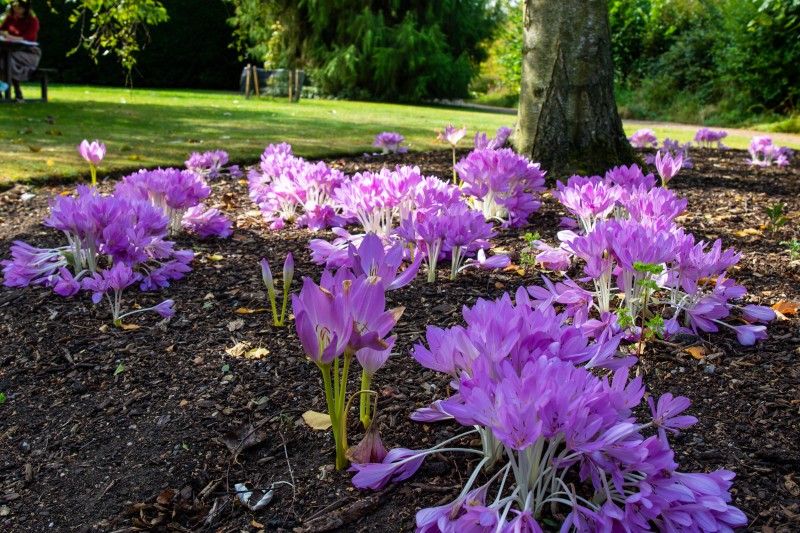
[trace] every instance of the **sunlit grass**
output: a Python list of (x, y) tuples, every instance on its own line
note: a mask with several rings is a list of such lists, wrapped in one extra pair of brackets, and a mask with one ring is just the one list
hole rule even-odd
[[(56, 85), (51, 88), (50, 103), (0, 104), (0, 184), (18, 180), (44, 180), (88, 176), (88, 167), (74, 149), (84, 139), (98, 139), (106, 144), (107, 154), (98, 175), (121, 174), (144, 167), (181, 166), (191, 152), (217, 149), (226, 150), (235, 163), (255, 163), (266, 145), (277, 142), (290, 142), (296, 154), (310, 159), (371, 152), (374, 135), (383, 131), (395, 131), (404, 135), (412, 152), (445, 147), (436, 141), (435, 130), (449, 123), (468, 126), (470, 138), (477, 130), (492, 133), (499, 127), (512, 124), (515, 116), (465, 109), (324, 100), (306, 100), (290, 105), (286, 100), (246, 99), (235, 93), (175, 90), (128, 89)], [(660, 140), (667, 137), (683, 141), (692, 140), (695, 130), (691, 126), (654, 128)], [(734, 135), (725, 139), (727, 146), (746, 149), (750, 138)], [(638, 126), (625, 125), (629, 136)], [(37, 88), (26, 89), (26, 95), (36, 95)], [(472, 140), (468, 137), (461, 143), (467, 147)]]
[(309, 158), (371, 152), (374, 135), (383, 131), (395, 131), (404, 135), (411, 151), (445, 147), (437, 142), (434, 130), (450, 123), (467, 125), (470, 131), (493, 132), (502, 125), (510, 125), (513, 117), (469, 110), (329, 100), (304, 100), (293, 105), (283, 100), (246, 99), (235, 93), (196, 91), (146, 90), (69, 86), (53, 86), (49, 104), (0, 105), (0, 181), (86, 175), (87, 167), (74, 148), (83, 139), (98, 139), (106, 144), (107, 155), (99, 170), (101, 175), (116, 174), (141, 167), (181, 166), (191, 152), (216, 149), (227, 150), (233, 162), (255, 162), (269, 143), (288, 142), (293, 146), (295, 154)]

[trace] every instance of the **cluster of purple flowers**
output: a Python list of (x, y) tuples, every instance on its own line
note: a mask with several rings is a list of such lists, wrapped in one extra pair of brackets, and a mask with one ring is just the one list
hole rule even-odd
[[(314, 261), (330, 268), (338, 268), (347, 262), (349, 245), (358, 245), (365, 234), (374, 233), (381, 239), (385, 248), (390, 249), (401, 241), (411, 246), (410, 254), (426, 262), (429, 280), (435, 280), (437, 262), (445, 257), (451, 259), (451, 280), (466, 267), (495, 268), (509, 265), (510, 260), (506, 256), (486, 258), (485, 250), (491, 246), (487, 240), (493, 236), (492, 220), (498, 220), (516, 226), (526, 223), (527, 216), (540, 207), (538, 193), (544, 189), (544, 174), (539, 167), (509, 150), (484, 148), (474, 152), (462, 162), (465, 186), (462, 190), (433, 176), (422, 176), (418, 167), (398, 166), (394, 171), (384, 168), (378, 172), (361, 172), (350, 177), (321, 163), (312, 164), (294, 156), (289, 145), (270, 145), (262, 156), (260, 169), (249, 176), (251, 199), (258, 204), (271, 229), (279, 229), (288, 221), (316, 230), (331, 226), (337, 238), (332, 242), (314, 238), (309, 245)], [(501, 129), (496, 139), (486, 142), (492, 145), (502, 143), (511, 129)], [(361, 226), (363, 234), (351, 234), (343, 226), (355, 222)]]
[(649, 165), (655, 165), (657, 156), (660, 154), (670, 156), (673, 161), (681, 161), (680, 168), (693, 168), (693, 163), (689, 155), (689, 149), (691, 146), (691, 142), (680, 143), (679, 141), (666, 138), (663, 142), (662, 147), (658, 150), (656, 154), (649, 154), (645, 156), (645, 162)]
[(754, 136), (751, 140), (749, 149), (750, 157), (747, 161), (750, 165), (765, 167), (770, 166), (774, 164), (778, 166), (787, 166), (790, 159), (794, 156), (794, 152), (787, 147), (780, 147), (774, 144), (769, 136)]
[(187, 169), (207, 179), (212, 179), (221, 177), (227, 175), (231, 177), (242, 177), (242, 173), (238, 165), (224, 166), (229, 162), (229, 157), (227, 152), (220, 150), (203, 152), (202, 154), (198, 152), (192, 153), (187, 161), (184, 163)]
[(373, 146), (381, 149), (383, 154), (394, 153), (406, 153), (409, 148), (400, 146), (404, 141), (403, 135), (395, 132), (383, 132), (375, 136)]
[(712, 148), (715, 143), (717, 149), (727, 149), (727, 147), (722, 144), (722, 139), (728, 136), (727, 132), (722, 130), (716, 131), (706, 128), (701, 128), (696, 133), (694, 140), (700, 147), (708, 148)]
[(657, 139), (654, 130), (645, 128), (637, 130), (631, 137), (628, 138), (634, 148), (655, 148), (657, 145)]
[(332, 201), (333, 194), (345, 181), (347, 177), (340, 171), (329, 167), (322, 162), (311, 163), (293, 155), (291, 148), (287, 143), (276, 145), (269, 145), (261, 157), (260, 170), (251, 171), (248, 177), (251, 200), (258, 205), (265, 221), (269, 223), (271, 229), (282, 229), (287, 222), (293, 222), (302, 227), (306, 226), (315, 231), (326, 227), (344, 224), (346, 220), (340, 216), (341, 208)]
[[(104, 197), (93, 188), (79, 185), (76, 196), (60, 196), (51, 201), (50, 216), (45, 219), (45, 225), (63, 231), (68, 245), (54, 248), (36, 248), (17, 240), (11, 248), (12, 259), (2, 262), (5, 286), (45, 285), (61, 296), (72, 296), (82, 290), (93, 291), (96, 304), (104, 293), (111, 304), (115, 324), (122, 318), (119, 301), (121, 293), (126, 287), (138, 282), (141, 290), (153, 290), (168, 286), (170, 281), (180, 279), (190, 270), (189, 264), (195, 255), (190, 251), (176, 250), (173, 242), (166, 240), (168, 229), (168, 218), (162, 210), (139, 196), (120, 194)], [(164, 316), (172, 315), (170, 305), (162, 304), (153, 309)]]
[(125, 177), (116, 186), (115, 197), (130, 197), (148, 201), (163, 211), (169, 219), (168, 227), (170, 235), (177, 235), (183, 228), (204, 237), (211, 236), (226, 237), (231, 234), (231, 222), (217, 209), (208, 209), (201, 201), (209, 196), (210, 188), (204, 179), (193, 171), (172, 168), (153, 170), (144, 169)]
[[(388, 248), (394, 247), (399, 241), (411, 247), (414, 257), (426, 261), (429, 282), (435, 281), (436, 269), (439, 259), (451, 258), (451, 280), (467, 266), (491, 269), (507, 266), (510, 262), (507, 256), (497, 256), (486, 260), (485, 253), (479, 255), (480, 260), (471, 259), (479, 252), (490, 247), (489, 239), (495, 235), (491, 222), (487, 222), (480, 212), (470, 209), (456, 186), (444, 182), (435, 177), (422, 177), (417, 167), (398, 167), (394, 172), (384, 168), (380, 173), (359, 173), (337, 190), (334, 197), (342, 206), (343, 216), (359, 221), (366, 233), (374, 233), (381, 237)], [(348, 245), (359, 242), (361, 235), (352, 235), (342, 228), (335, 228), (334, 232), (340, 237), (331, 243), (316, 238), (309, 243), (314, 260), (329, 267), (337, 267), (345, 262)], [(398, 227), (394, 225), (396, 220), (400, 221)]]
[[(540, 298), (548, 298), (565, 305), (576, 326), (606, 328), (611, 335), (620, 329), (611, 307), (612, 293), (618, 289), (624, 296), (624, 309), (634, 318), (649, 304), (643, 296), (647, 287), (654, 285), (663, 296), (660, 305), (672, 308), (671, 316), (663, 325), (663, 335), (692, 331), (716, 332), (720, 325), (732, 328), (741, 344), (752, 345), (758, 339), (767, 337), (765, 323), (775, 318), (774, 312), (767, 307), (737, 304), (747, 294), (745, 289), (725, 274), (741, 257), (731, 249), (723, 251), (720, 239), (712, 244), (697, 240), (673, 221), (686, 209), (686, 201), (665, 188), (654, 187), (652, 175), (644, 176), (636, 165), (612, 170), (603, 178), (573, 176), (565, 185), (559, 183), (553, 194), (580, 222), (580, 233), (567, 230), (559, 233), (560, 246), (554, 248), (540, 242), (537, 261), (554, 270), (566, 271), (574, 259), (582, 260), (584, 277), (579, 281), (592, 283), (594, 291), (587, 290), (570, 280), (560, 285), (546, 282), (548, 288)], [(734, 326), (724, 321), (738, 308), (745, 323)], [(632, 326), (627, 336), (638, 339), (638, 329)], [(657, 274), (641, 265), (657, 265), (661, 272)], [(600, 318), (599, 322), (588, 318), (593, 309)], [(664, 311), (647, 307), (649, 311), (664, 316)]]
[(527, 224), (527, 217), (540, 208), (539, 193), (544, 190), (544, 173), (538, 163), (533, 163), (509, 149), (486, 149), (474, 149), (468, 156), (460, 161), (455, 167), (464, 185), (463, 190), (472, 208), (482, 212), (486, 220), (494, 220), (501, 223), (506, 227), (518, 227)]
[[(729, 504), (733, 472), (680, 473), (666, 434), (695, 424), (696, 418), (680, 414), (689, 407), (689, 399), (665, 394), (655, 402), (648, 397), (652, 418), (641, 423), (631, 414), (645, 396), (641, 376), (629, 381), (628, 368), (635, 358), (616, 358), (620, 335), (597, 335), (590, 330), (568, 323), (566, 313), (557, 314), (551, 301), (536, 299), (536, 287), (517, 290), (515, 305), (507, 294), (496, 301), (479, 300), (473, 308), (464, 308), (464, 325), (444, 330), (429, 326), (425, 344), (416, 345), (411, 355), (426, 368), (451, 375), (456, 394), (418, 411), (413, 418), (427, 422), (449, 418), (474, 429), (426, 450), (392, 449), (371, 463), (353, 465), (355, 487), (376, 490), (391, 481), (400, 481), (413, 475), (427, 455), (449, 451), (471, 452), (482, 458), (456, 499), (447, 504), (417, 512), (417, 532), (473, 531), (541, 532), (544, 511), (566, 517), (561, 530), (596, 531), (649, 531), (654, 527), (668, 532), (692, 526), (699, 531), (730, 531), (747, 523), (744, 513)], [(481, 437), (482, 449), (446, 446), (476, 432)], [(610, 376), (601, 378), (587, 369), (597, 367), (612, 369)], [(478, 487), (477, 479), (482, 470), (488, 470), (488, 481)], [(501, 468), (495, 466), (504, 455), (508, 459)]]

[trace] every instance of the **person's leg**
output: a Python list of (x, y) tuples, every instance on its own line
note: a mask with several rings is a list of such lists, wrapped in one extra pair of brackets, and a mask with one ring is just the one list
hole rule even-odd
[(6, 69), (5, 60), (5, 54), (0, 54), (0, 98), (10, 98), (10, 86), (5, 78)]
[(15, 97), (16, 100), (23, 100), (23, 97), (19, 80), (13, 80), (13, 84)]

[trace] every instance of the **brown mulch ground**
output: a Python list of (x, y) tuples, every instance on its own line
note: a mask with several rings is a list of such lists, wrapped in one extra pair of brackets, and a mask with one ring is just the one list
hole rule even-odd
[[(319, 370), (304, 360), (293, 327), (275, 328), (264, 313), (236, 314), (236, 309), (268, 307), (257, 262), (269, 257), (276, 271), (287, 251), (295, 252), (297, 290), (300, 276), (320, 277), (304, 248), (312, 233), (302, 230), (269, 231), (254, 217), (244, 183), (215, 181), (214, 198), (239, 225), (232, 239), (220, 240), (179, 239), (180, 246), (198, 252), (189, 277), (158, 293), (126, 292), (127, 304), (151, 305), (167, 297), (176, 300), (178, 312), (169, 323), (141, 314), (129, 321), (141, 329), (123, 331), (110, 327), (107, 307), (93, 307), (87, 296), (63, 300), (47, 289), (0, 287), (0, 389), (8, 398), (0, 407), (0, 531), (248, 531), (269, 530), (410, 531), (417, 509), (453, 500), (472, 464), (449, 454), (430, 458), (414, 478), (378, 493), (362, 493), (352, 488), (349, 473), (332, 471), (333, 441), (329, 433), (312, 431), (300, 417), (308, 409), (325, 410)], [(651, 344), (637, 367), (651, 393), (689, 396), (698, 424), (672, 440), (683, 471), (735, 470), (734, 501), (749, 517), (752, 531), (800, 531), (800, 361), (800, 320), (790, 316), (769, 326), (770, 338), (752, 347), (740, 347), (731, 333), (687, 337)], [(694, 151), (695, 169), (682, 171), (672, 187), (690, 200), (682, 224), (700, 238), (716, 239), (745, 253), (731, 275), (749, 288), (748, 302), (771, 305), (800, 299), (800, 268), (778, 243), (798, 236), (800, 173), (797, 169), (750, 169), (742, 151)], [(469, 273), (450, 283), (441, 270), (438, 284), (428, 285), (421, 274), (411, 285), (389, 294), (389, 306), (404, 305), (407, 310), (397, 327), (397, 353), (377, 375), (383, 439), (387, 446), (424, 447), (454, 434), (455, 425), (413, 423), (407, 415), (445, 390), (447, 379), (419, 366), (408, 355), (408, 348), (423, 335), (426, 325), (448, 326), (460, 322), (460, 306), (538, 282), (541, 272)], [(6, 259), (13, 239), (37, 245), (60, 244), (59, 233), (42, 225), (48, 198), (68, 189), (63, 186), (33, 190), (37, 197), (23, 201), (24, 186), (0, 193), (0, 259)], [(424, 173), (450, 177), (450, 152), (333, 160), (347, 174), (402, 163), (419, 165)], [(548, 197), (528, 229), (502, 232), (497, 246), (518, 252), (525, 244), (521, 234), (535, 230), (552, 243), (563, 211)], [(278, 480), (293, 480), (297, 490), (282, 485), (266, 509), (253, 513), (234, 502), (234, 483), (265, 487)], [(766, 229), (765, 207), (786, 201), (792, 220), (775, 234)], [(243, 341), (270, 351), (260, 361), (231, 357), (225, 350)], [(683, 348), (700, 343), (708, 349), (706, 359), (696, 360)], [(351, 443), (360, 435), (353, 422)], [(254, 446), (237, 451), (243, 440)]]

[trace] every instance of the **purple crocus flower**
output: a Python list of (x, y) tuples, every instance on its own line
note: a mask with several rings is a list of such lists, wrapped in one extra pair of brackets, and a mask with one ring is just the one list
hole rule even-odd
[(363, 489), (379, 490), (389, 482), (399, 482), (412, 476), (419, 468), (423, 462), (428, 452), (427, 450), (418, 451), (402, 448), (391, 449), (381, 463), (353, 464), (351, 470), (356, 472), (352, 479), (352, 483), (356, 488)]
[[(208, 179), (213, 179), (222, 176), (225, 170), (223, 166), (228, 163), (229, 157), (227, 152), (219, 150), (208, 151), (201, 154), (197, 152), (192, 153), (187, 161), (184, 163), (187, 169)], [(226, 172), (232, 176), (241, 175), (238, 166), (231, 166)]]
[(467, 130), (466, 126), (459, 129), (455, 128), (452, 124), (448, 124), (445, 128), (444, 132), (437, 130), (438, 135), (438, 139), (443, 140), (447, 142), (454, 148), (459, 142), (466, 134)]
[(685, 397), (675, 397), (670, 393), (666, 393), (659, 397), (657, 405), (654, 402), (652, 397), (648, 397), (647, 401), (653, 416), (653, 425), (659, 428), (660, 436), (662, 439), (666, 439), (666, 430), (677, 434), (679, 429), (688, 427), (697, 423), (697, 418), (688, 415), (682, 416), (677, 416), (690, 407), (690, 400)]
[(378, 276), (385, 290), (399, 289), (412, 281), (418, 272), (422, 259), (421, 255), (417, 255), (413, 263), (398, 275), (398, 271), (403, 262), (404, 247), (399, 242), (386, 249), (380, 237), (373, 233), (368, 233), (362, 240), (357, 249), (351, 244), (349, 245), (347, 266), (351, 268), (355, 276)]
[(716, 149), (724, 149), (728, 148), (722, 144), (721, 140), (729, 135), (727, 132), (722, 130), (714, 131), (708, 128), (701, 128), (696, 133), (694, 140), (697, 143), (701, 146), (707, 148), (712, 148), (712, 144), (716, 143)]
[(375, 136), (373, 146), (381, 149), (383, 154), (394, 153), (404, 153), (408, 151), (408, 148), (399, 146), (403, 143), (404, 138), (401, 134), (393, 132), (384, 132)]
[(231, 228), (232, 222), (216, 208), (207, 209), (205, 204), (201, 203), (186, 210), (181, 221), (182, 227), (191, 233), (195, 233), (202, 238), (206, 238), (212, 236), (223, 238), (230, 236), (232, 232)]
[(58, 270), (59, 274), (57, 280), (53, 286), (53, 289), (55, 293), (61, 296), (68, 297), (77, 294), (81, 289), (81, 285), (79, 281), (73, 277), (71, 272), (67, 268), (61, 267)]
[(657, 138), (654, 131), (652, 129), (644, 128), (638, 130), (628, 139), (635, 148), (645, 148), (657, 146)]
[(770, 322), (776, 318), (776, 312), (771, 308), (766, 306), (752, 305), (747, 305), (742, 308), (744, 321), (753, 322)]
[(750, 346), (754, 345), (756, 341), (766, 339), (768, 336), (766, 332), (766, 326), (762, 325), (742, 325), (740, 326), (730, 326), (734, 331), (740, 344), (744, 346)]
[(663, 187), (666, 188), (669, 182), (678, 172), (682, 168), (683, 160), (683, 155), (679, 154), (674, 157), (668, 152), (663, 153), (659, 150), (655, 157), (655, 166), (662, 180)]
[(304, 351), (310, 360), (319, 366), (329, 364), (337, 357), (343, 354), (353, 332), (353, 322), (348, 303), (349, 285), (335, 296), (330, 292), (318, 286), (308, 277), (303, 277), (303, 286), (299, 295), (292, 294), (292, 307), (295, 318), (298, 336)]
[(106, 153), (106, 148), (104, 144), (96, 140), (90, 143), (84, 139), (78, 147), (79, 154), (91, 165), (98, 166), (102, 161)]
[(152, 308), (152, 310), (156, 312), (163, 317), (167, 318), (172, 316), (175, 314), (175, 310), (173, 309), (174, 301), (170, 299), (164, 301)]

